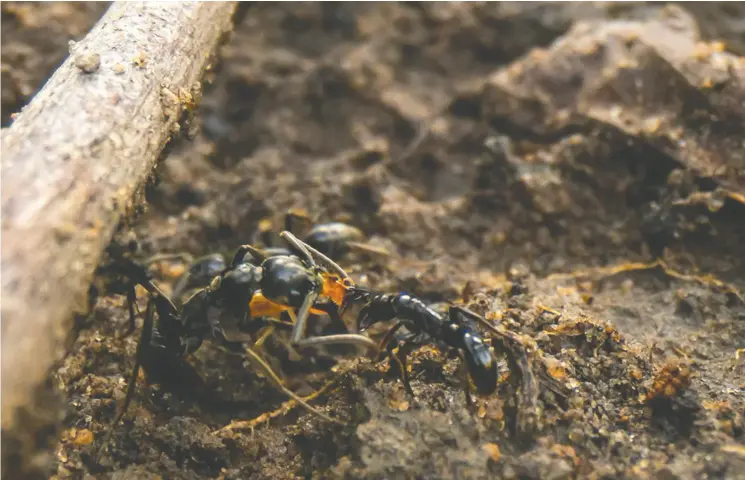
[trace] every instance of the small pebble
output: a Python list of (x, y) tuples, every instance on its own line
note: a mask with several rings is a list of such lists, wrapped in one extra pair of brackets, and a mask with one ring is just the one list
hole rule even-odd
[(487, 443), (482, 446), (483, 451), (488, 455), (490, 459), (496, 462), (501, 458), (501, 453), (500, 449), (498, 445), (493, 443)]
[(76, 55), (74, 62), (76, 67), (83, 72), (87, 74), (93, 73), (99, 70), (100, 66), (100, 55), (96, 53), (91, 54), (89, 53), (84, 54)]
[(94, 434), (90, 430), (86, 429), (82, 429), (77, 431), (73, 441), (74, 444), (80, 446), (90, 445), (94, 439)]

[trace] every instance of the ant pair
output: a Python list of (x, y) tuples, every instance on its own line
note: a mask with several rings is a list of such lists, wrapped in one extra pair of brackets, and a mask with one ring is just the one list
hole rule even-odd
[[(519, 345), (480, 316), (464, 308), (452, 304), (446, 314), (437, 312), (409, 294), (376, 293), (357, 287), (348, 275), (328, 254), (344, 255), (355, 242), (363, 248), (361, 231), (341, 223), (317, 225), (301, 240), (287, 229), (278, 235), (288, 244), (285, 248), (274, 247), (264, 238), (265, 251), (246, 244), (239, 247), (228, 264), (221, 254), (212, 254), (193, 262), (174, 287), (173, 295), (176, 299), (188, 290), (198, 289), (179, 308), (155, 285), (146, 268), (117, 251), (112, 251), (113, 263), (98, 270), (123, 279), (109, 285), (111, 292), (126, 293), (129, 306), (129, 333), (135, 328), (135, 285), (141, 285), (149, 294), (142, 331), (123, 406), (113, 422), (109, 437), (127, 410), (133, 396), (139, 369), (143, 368), (149, 380), (184, 375), (197, 376), (186, 362), (184, 357), (196, 352), (207, 337), (231, 351), (240, 351), (282, 391), (307, 410), (333, 423), (343, 424), (316, 409), (286, 387), (256, 350), (275, 329), (289, 331), (291, 347), (315, 347), (336, 344), (361, 346), (388, 356), (397, 363), (402, 381), (408, 393), (413, 396), (406, 366), (406, 355), (420, 346), (429, 343), (458, 351), (465, 367), (464, 385), (467, 403), (472, 406), (469, 376), (480, 394), (491, 394), (496, 390), (498, 373), (494, 345), (507, 354), (512, 366), (521, 369), (524, 379), (529, 370), (525, 353)], [(334, 322), (339, 322), (346, 307), (352, 304), (363, 304), (357, 320), (358, 331), (363, 332), (378, 323), (398, 319), (379, 344), (359, 332), (308, 337), (304, 332), (310, 315), (326, 315)], [(268, 327), (252, 347), (243, 342), (229, 339), (225, 331), (233, 328), (254, 330)], [(493, 331), (491, 347), (477, 329), (478, 323)], [(286, 217), (285, 226), (290, 228), (292, 215)]]

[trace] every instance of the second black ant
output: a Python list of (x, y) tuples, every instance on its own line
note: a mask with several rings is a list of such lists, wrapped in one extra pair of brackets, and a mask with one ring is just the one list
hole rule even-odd
[[(398, 321), (386, 334), (380, 344), (381, 349), (387, 349), (398, 364), (402, 381), (408, 393), (413, 396), (413, 391), (409, 383), (406, 359), (408, 352), (417, 347), (432, 342), (458, 351), (467, 368), (467, 372), (480, 394), (491, 394), (496, 390), (498, 377), (497, 364), (492, 349), (475, 327), (475, 323), (487, 322), (476, 314), (462, 307), (451, 305), (446, 315), (440, 314), (415, 297), (405, 293), (394, 294), (378, 293), (356, 288), (349, 295), (349, 301), (365, 303), (358, 316), (358, 327), (361, 333), (377, 323), (398, 319)], [(472, 404), (470, 393), (470, 383), (466, 377), (464, 383), (467, 404)], [(409, 332), (397, 339), (397, 345), (393, 345), (394, 336), (404, 326)]]
[[(409, 381), (406, 360), (407, 354), (417, 348), (429, 343), (457, 351), (465, 365), (464, 386), (466, 401), (469, 406), (474, 405), (470, 393), (470, 379), (474, 384), (478, 392), (485, 395), (494, 393), (498, 386), (498, 371), (495, 351), (506, 355), (510, 371), (518, 374), (520, 383), (517, 400), (516, 428), (518, 432), (529, 432), (533, 427), (539, 390), (531, 365), (528, 348), (517, 335), (501, 327), (495, 326), (481, 316), (461, 306), (449, 305), (446, 313), (440, 313), (412, 295), (401, 293), (396, 294), (378, 293), (355, 287), (349, 290), (347, 297), (348, 303), (362, 303), (363, 307), (358, 315), (358, 330), (362, 332), (379, 323), (397, 319), (397, 323), (387, 331), (380, 344), (380, 349), (386, 351), (397, 365), (402, 382), (408, 394), (414, 396)], [(489, 341), (479, 333), (476, 325), (480, 325), (490, 332)], [(399, 332), (404, 326), (408, 332)]]

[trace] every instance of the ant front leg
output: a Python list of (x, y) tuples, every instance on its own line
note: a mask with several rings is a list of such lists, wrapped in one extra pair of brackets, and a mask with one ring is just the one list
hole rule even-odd
[[(131, 376), (122, 411), (114, 423), (118, 422), (127, 410), (133, 394), (140, 368), (147, 368), (153, 363), (151, 360), (154, 349), (161, 349), (173, 356), (177, 355), (178, 349), (174, 347), (176, 339), (169, 338), (167, 342), (163, 342), (163, 334), (155, 325), (154, 316), (157, 311), (162, 326), (168, 327), (170, 322), (178, 321), (174, 317), (178, 312), (169, 299), (154, 287), (157, 292), (151, 293), (149, 297), (139, 343), (137, 349), (134, 367)], [(172, 326), (166, 333), (177, 332)]]
[(336, 334), (312, 337), (305, 337), (305, 329), (310, 310), (318, 296), (318, 292), (312, 290), (306, 297), (296, 317), (291, 309), (286, 311), (293, 321), (294, 325), (293, 331), (291, 335), (291, 344), (301, 347), (311, 347), (337, 344), (362, 346), (378, 353), (378, 345), (368, 337), (360, 334)]

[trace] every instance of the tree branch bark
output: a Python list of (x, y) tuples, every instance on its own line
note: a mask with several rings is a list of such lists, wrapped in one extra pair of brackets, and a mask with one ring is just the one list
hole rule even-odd
[(20, 406), (28, 408), (36, 388), (43, 384), (50, 368), (61, 356), (74, 311), (82, 311), (93, 271), (133, 195), (152, 171), (165, 145), (177, 130), (180, 112), (193, 107), (191, 93), (214, 63), (216, 48), (231, 29), (235, 2), (153, 2), (143, 3), (115, 2), (82, 42), (70, 46), (72, 54), (3, 134), (2, 141), (2, 417), (2, 429), (25, 428), (17, 419)]

